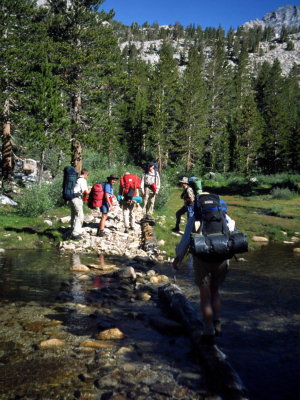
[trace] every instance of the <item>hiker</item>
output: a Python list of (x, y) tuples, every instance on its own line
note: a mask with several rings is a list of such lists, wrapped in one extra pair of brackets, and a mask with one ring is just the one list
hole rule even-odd
[(152, 216), (154, 208), (155, 200), (156, 196), (160, 189), (160, 177), (158, 172), (155, 167), (157, 166), (154, 162), (150, 162), (147, 167), (147, 172), (144, 173), (141, 180), (141, 187), (143, 198), (144, 205), (143, 208), (143, 212), (146, 217)]
[(81, 232), (82, 234), (82, 227), (84, 218), (83, 207), (83, 196), (89, 193), (90, 189), (89, 189), (87, 184), (88, 170), (86, 169), (82, 169), (81, 173), (75, 184), (74, 189), (74, 195), (76, 196), (69, 201), (71, 212), (71, 239), (76, 240), (82, 239)]
[(185, 214), (186, 212), (188, 218), (192, 216), (194, 212), (193, 207), (195, 199), (195, 197), (193, 189), (189, 186), (187, 177), (183, 177), (179, 182), (183, 188), (183, 192), (182, 192), (180, 197), (184, 200), (184, 204), (180, 209), (176, 211), (176, 224), (174, 228), (172, 230), (173, 232), (177, 233), (181, 230), (180, 229), (181, 216)]
[(108, 177), (107, 178), (107, 182), (102, 185), (103, 186), (104, 196), (102, 205), (100, 208), (100, 210), (102, 214), (97, 231), (97, 236), (101, 237), (105, 236), (105, 234), (104, 230), (109, 210), (112, 209), (113, 205), (113, 186), (118, 179), (120, 178), (113, 174)]
[(139, 189), (141, 185), (141, 181), (139, 177), (133, 174), (126, 172), (120, 179), (120, 188), (119, 192), (122, 197), (120, 204), (123, 212), (123, 216), (125, 229), (125, 233), (129, 233), (129, 230), (134, 230), (135, 222), (135, 211), (138, 206), (137, 199), (139, 195), (138, 189)]
[[(225, 278), (229, 267), (229, 259), (223, 259), (219, 261), (208, 260), (196, 254), (193, 254), (193, 266), (195, 282), (200, 291), (200, 296), (201, 310), (203, 318), (203, 326), (204, 326), (202, 339), (204, 344), (213, 345), (215, 336), (221, 336), (221, 324), (220, 320), (221, 304), (219, 289)], [(176, 247), (176, 256), (172, 265), (175, 270), (177, 270), (189, 248), (192, 232), (200, 232), (205, 224), (207, 229), (211, 233), (216, 230), (214, 224), (217, 223), (217, 219), (212, 219), (204, 224), (203, 211), (199, 213), (199, 209), (197, 205), (199, 201), (203, 201), (205, 195), (209, 195), (208, 191), (203, 193), (197, 197), (194, 206), (195, 214), (188, 220), (184, 234), (181, 239), (180, 243)], [(235, 231), (235, 222), (226, 214), (226, 222), (229, 232)], [(207, 202), (211, 202), (209, 199)]]

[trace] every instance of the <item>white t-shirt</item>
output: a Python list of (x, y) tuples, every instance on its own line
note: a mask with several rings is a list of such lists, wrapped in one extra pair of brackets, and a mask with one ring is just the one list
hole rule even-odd
[(82, 177), (79, 177), (74, 188), (74, 193), (84, 193), (82, 192), (88, 191), (88, 187), (86, 179)]

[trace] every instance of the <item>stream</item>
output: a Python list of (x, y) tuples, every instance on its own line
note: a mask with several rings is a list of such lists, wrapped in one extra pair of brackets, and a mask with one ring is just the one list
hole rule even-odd
[[(93, 280), (73, 280), (70, 288), (72, 276), (71, 266), (77, 263), (95, 263), (96, 255), (73, 256), (52, 251), (19, 251), (0, 252), (0, 396), (0, 400), (24, 399), (29, 400), (44, 399), (112, 399), (119, 385), (125, 385), (122, 373), (126, 372), (127, 397), (121, 396), (114, 398), (151, 399), (204, 399), (209, 397), (201, 382), (201, 372), (193, 359), (188, 338), (182, 333), (175, 337), (150, 330), (139, 331), (129, 323), (120, 319), (120, 326), (132, 336), (112, 354), (109, 344), (92, 351), (83, 344), (94, 334), (99, 323), (98, 312), (102, 311), (102, 325), (109, 324), (109, 313), (119, 313), (122, 306), (122, 316), (129, 314), (142, 330), (148, 325), (141, 325), (144, 314), (156, 312), (150, 302), (140, 303), (117, 293), (126, 293), (126, 287), (117, 288), (113, 296), (109, 291), (99, 307), (93, 302), (86, 303), (86, 293), (96, 288), (106, 292), (111, 284), (109, 280), (96, 275)], [(293, 253), (291, 245), (269, 244), (247, 254), (244, 261), (231, 260), (230, 271), (222, 288), (223, 337), (218, 338), (217, 343), (241, 378), (248, 392), (249, 399), (258, 400), (298, 400), (300, 394), (299, 341), (300, 309), (299, 299), (300, 257)], [(191, 303), (199, 310), (199, 297), (197, 289), (193, 283), (192, 267), (188, 265), (177, 273), (177, 282)], [(40, 342), (51, 337), (64, 342), (64, 347), (41, 352)], [(127, 261), (112, 256), (104, 258), (106, 264), (123, 265)], [(174, 375), (183, 393), (172, 394), (172, 380)], [(172, 279), (173, 275), (169, 267), (162, 265), (162, 272)], [(124, 355), (129, 348), (132, 356), (118, 359), (121, 349)], [(99, 370), (105, 378), (106, 386), (99, 378)], [(127, 298), (137, 308), (132, 312)], [(91, 380), (98, 391), (94, 392), (89, 385)], [(69, 287), (69, 291), (65, 292), (63, 287)], [(95, 376), (93, 365), (98, 372)], [(156, 376), (158, 369), (161, 375)]]

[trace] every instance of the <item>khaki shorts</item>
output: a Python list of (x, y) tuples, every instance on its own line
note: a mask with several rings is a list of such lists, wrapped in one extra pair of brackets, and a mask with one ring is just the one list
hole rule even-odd
[(229, 260), (214, 262), (210, 262), (203, 260), (196, 256), (193, 256), (193, 265), (195, 282), (197, 286), (208, 286), (212, 285), (216, 286), (220, 286), (225, 279), (228, 271), (229, 264)]

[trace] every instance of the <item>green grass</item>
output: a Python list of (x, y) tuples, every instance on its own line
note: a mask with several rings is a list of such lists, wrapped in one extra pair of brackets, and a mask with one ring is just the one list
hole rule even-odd
[[(11, 249), (31, 249), (38, 248), (49, 249), (55, 246), (62, 240), (63, 228), (63, 224), (57, 220), (60, 217), (65, 216), (70, 214), (69, 207), (64, 207), (51, 210), (38, 217), (26, 217), (18, 215), (16, 211), (13, 207), (0, 205), (0, 248)], [(50, 226), (44, 222), (45, 219), (51, 220), (54, 225)]]
[[(290, 238), (296, 232), (300, 232), (300, 195), (288, 200), (275, 199), (265, 196), (255, 196), (251, 197), (235, 196), (221, 196), (228, 204), (228, 214), (236, 221), (236, 225), (239, 231), (247, 234), (249, 242), (249, 247), (252, 248), (259, 245), (251, 241), (252, 236), (263, 236), (267, 237), (271, 240), (281, 242)], [(165, 251), (169, 257), (174, 257), (175, 253), (175, 245), (179, 242), (180, 237), (173, 235), (171, 230), (175, 225), (175, 213), (183, 204), (180, 198), (181, 189), (173, 188), (167, 205), (162, 209), (155, 212), (157, 223), (155, 229), (157, 240), (165, 240), (165, 245), (160, 248)], [(184, 225), (182, 222), (180, 230), (184, 230)]]

